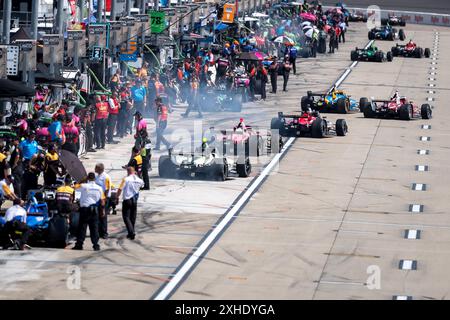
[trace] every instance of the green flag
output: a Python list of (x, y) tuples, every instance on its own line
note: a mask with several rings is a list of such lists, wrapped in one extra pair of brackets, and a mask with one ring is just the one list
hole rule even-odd
[(160, 33), (164, 31), (165, 27), (165, 12), (161, 11), (150, 11), (150, 16), (151, 32), (154, 33)]

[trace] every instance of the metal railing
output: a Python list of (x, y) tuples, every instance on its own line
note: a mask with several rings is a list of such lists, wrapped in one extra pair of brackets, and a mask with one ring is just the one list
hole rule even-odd
[[(23, 11), (12, 11), (11, 16), (11, 22), (13, 26), (22, 27), (27, 27), (31, 25), (32, 19), (32, 14), (31, 12)], [(38, 18), (38, 22), (53, 22), (53, 18), (50, 14), (49, 16), (45, 16), (41, 17)], [(0, 13), (0, 18), (3, 17), (3, 10), (1, 10)]]

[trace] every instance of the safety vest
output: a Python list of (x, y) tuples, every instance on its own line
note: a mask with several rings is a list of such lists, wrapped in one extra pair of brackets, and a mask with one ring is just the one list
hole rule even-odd
[(63, 127), (63, 130), (66, 137), (66, 143), (77, 143), (78, 141), (79, 134), (78, 133), (78, 129), (71, 123), (67, 124), (66, 123)]
[[(109, 101), (108, 108), (109, 114), (118, 114), (119, 112), (119, 105), (120, 107), (119, 101), (115, 98), (111, 98)], [(111, 104), (115, 105), (112, 108)]]
[(56, 201), (59, 202), (70, 202), (72, 197), (74, 193), (74, 189), (69, 186), (60, 186), (56, 191)]
[(158, 82), (155, 82), (156, 95), (158, 96), (165, 92), (164, 86), (161, 82), (157, 81)]
[(95, 104), (96, 108), (96, 119), (104, 119), (108, 118), (108, 104), (105, 102), (99, 102)]
[(141, 155), (138, 155), (134, 157), (135, 163), (136, 161), (136, 165), (135, 169), (139, 176), (141, 174), (142, 170), (142, 166), (143, 160)]
[(167, 121), (168, 117), (168, 110), (166, 106), (165, 105), (161, 105), (158, 109), (159, 122), (160, 121)]

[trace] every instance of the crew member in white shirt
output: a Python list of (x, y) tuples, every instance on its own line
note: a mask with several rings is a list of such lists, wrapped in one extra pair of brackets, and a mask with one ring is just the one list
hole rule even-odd
[(135, 173), (134, 167), (127, 167), (127, 177), (123, 179), (118, 190), (117, 199), (119, 199), (120, 195), (123, 194), (122, 209), (122, 216), (128, 232), (127, 238), (133, 240), (135, 239), (135, 224), (137, 213), (137, 203), (139, 195), (140, 190), (144, 184), (143, 180), (138, 177)]

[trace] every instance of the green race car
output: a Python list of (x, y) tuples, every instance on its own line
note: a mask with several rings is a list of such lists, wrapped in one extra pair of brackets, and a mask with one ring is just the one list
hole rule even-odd
[(378, 62), (389, 61), (389, 62), (393, 60), (393, 56), (391, 51), (390, 53), (390, 51), (386, 54), (373, 45), (366, 49), (355, 48), (357, 49), (351, 51), (351, 60), (354, 61), (367, 61)]

